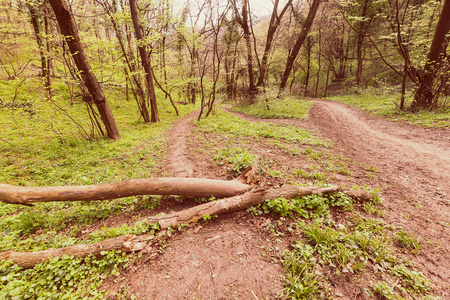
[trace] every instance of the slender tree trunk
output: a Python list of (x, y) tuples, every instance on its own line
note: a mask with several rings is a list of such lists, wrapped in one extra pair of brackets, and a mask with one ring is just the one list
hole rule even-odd
[(313, 0), (313, 2), (308, 13), (308, 15), (303, 25), (299, 36), (291, 52), (288, 57), (286, 65), (285, 70), (282, 77), (279, 90), (279, 96), (284, 90), (295, 60), (301, 47), (307, 36), (309, 32), (316, 14), (320, 4), (321, 0)]
[[(51, 90), (50, 71), (48, 58), (45, 52), (44, 44), (41, 33), (42, 29), (40, 23), (40, 19), (42, 19), (42, 16), (39, 10), (34, 5), (28, 4), (27, 5), (30, 15), (30, 20), (35, 34), (36, 40), (39, 50), (41, 61), (42, 76), (44, 79), (45, 88), (47, 92), (47, 96), (51, 98), (52, 95)], [(48, 27), (47, 18), (48, 17), (44, 16), (45, 29), (46, 37), (48, 34)], [(46, 4), (44, 1), (44, 8)], [(44, 14), (46, 14), (45, 9), (44, 10)]]
[(253, 68), (253, 59), (251, 41), (251, 34), (250, 29), (248, 23), (248, 12), (249, 14), (247, 7), (248, 3), (247, 1), (249, 0), (244, 0), (243, 2), (242, 13), (242, 21), (241, 25), (243, 29), (244, 33), (244, 37), (246, 46), (247, 56), (247, 64), (249, 79), (249, 92), (251, 97), (251, 99), (256, 92), (256, 91)]
[(325, 87), (324, 92), (324, 96), (322, 97), (326, 98), (327, 97), (327, 93), (329, 82), (329, 76), (331, 69), (329, 66), (327, 73)]
[(270, 22), (269, 25), (265, 47), (264, 52), (261, 63), (260, 71), (258, 80), (257, 87), (261, 87), (265, 85), (266, 72), (268, 64), (270, 51), (273, 40), (275, 36), (276, 31), (280, 23), (283, 16), (292, 2), (292, 0), (289, 0), (284, 7), (279, 16), (278, 15), (278, 8), (279, 0), (275, 0)]
[(42, 77), (45, 77), (47, 72), (47, 65), (41, 34), (41, 28), (39, 20), (39, 12), (37, 8), (30, 4), (27, 4), (28, 9), (30, 14), (30, 20), (35, 34), (36, 40), (39, 50), (41, 61)]
[(318, 90), (320, 77), (321, 67), (321, 31), (319, 27), (318, 36), (318, 69), (316, 75), (316, 79), (314, 96), (316, 99), (318, 95)]
[(121, 137), (110, 108), (103, 91), (94, 74), (85, 54), (75, 22), (68, 6), (63, 0), (48, 0), (54, 12), (61, 30), (61, 32), (64, 36), (76, 65), (79, 71), (83, 81), (87, 88), (91, 96), (93, 102), (96, 106), (100, 114), (103, 124), (105, 125), (108, 137), (115, 140)]
[(309, 81), (311, 70), (311, 55), (312, 45), (311, 38), (309, 35), (306, 40), (306, 64), (307, 62), (306, 70), (306, 74), (304, 86), (304, 94), (305, 98), (308, 94)]
[(357, 64), (356, 79), (357, 85), (361, 85), (362, 81), (363, 61), (363, 46), (364, 38), (366, 34), (366, 21), (365, 19), (367, 15), (368, 3), (369, 0), (365, 0), (363, 4), (361, 18), (359, 29), (357, 33), (357, 47), (356, 51), (357, 57)]
[(138, 10), (136, 0), (129, 0), (131, 15), (136, 36), (136, 38), (138, 41), (138, 47), (141, 59), (146, 75), (146, 79), (147, 87), (150, 97), (151, 122), (160, 122), (158, 113), (156, 97), (151, 66), (147, 53), (146, 46), (142, 44), (144, 43), (143, 31), (139, 21)]
[(253, 58), (251, 42), (251, 34), (249, 24), (248, 0), (243, 0), (242, 5), (242, 10), (240, 15), (238, 10), (236, 1), (233, 0), (233, 7), (235, 12), (235, 16), (237, 21), (243, 30), (243, 35), (245, 42), (247, 58), (247, 63), (248, 77), (249, 87), (250, 101), (253, 102), (253, 98), (257, 91), (255, 84), (253, 68)]
[(52, 96), (51, 79), (52, 64), (52, 61), (50, 57), (50, 50), (51, 50), (49, 38), (48, 39), (49, 33), (49, 17), (48, 0), (44, 0), (44, 27), (46, 36), (45, 41), (46, 39), (46, 58), (45, 56), (46, 61), (47, 73), (46, 71), (45, 85), (48, 95), (51, 99)]
[[(111, 11), (109, 4), (105, 1), (101, 3), (104, 8), (110, 19), (120, 47), (121, 48), (124, 60), (127, 65), (131, 75), (130, 75), (125, 67), (124, 70), (126, 77), (126, 91), (127, 101), (129, 100), (128, 91), (128, 80), (132, 78), (136, 87), (132, 89), (139, 111), (145, 123), (150, 122), (150, 118), (146, 104), (146, 99), (139, 75), (136, 71), (136, 66), (134, 62), (134, 55), (132, 51), (127, 51), (125, 46), (125, 42), (122, 33), (116, 20), (114, 19), (113, 12), (116, 12), (116, 8), (112, 6), (113, 11)], [(131, 80), (130, 81), (131, 85), (132, 84)], [(131, 49), (131, 46), (128, 48)]]
[(437, 105), (435, 98), (438, 96), (435, 92), (433, 88), (437, 76), (436, 75), (440, 64), (444, 58), (449, 41), (447, 36), (450, 31), (450, 0), (445, 0), (436, 28), (434, 35), (424, 68), (423, 74), (419, 79), (419, 83), (411, 108), (412, 110), (427, 109), (434, 109)]

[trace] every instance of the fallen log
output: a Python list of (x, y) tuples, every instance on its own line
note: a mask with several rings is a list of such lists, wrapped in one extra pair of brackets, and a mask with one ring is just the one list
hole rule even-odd
[(37, 264), (56, 257), (61, 257), (65, 255), (74, 257), (75, 258), (84, 258), (91, 254), (97, 255), (104, 251), (119, 250), (126, 252), (138, 251), (143, 249), (149, 237), (139, 237), (129, 234), (124, 235), (108, 239), (92, 244), (84, 244), (55, 249), (51, 249), (35, 252), (16, 252), (11, 250), (1, 253), (0, 254), (0, 259), (11, 260), (17, 265), (25, 268), (29, 268), (33, 267)]
[(180, 195), (196, 197), (213, 197), (220, 198), (229, 197), (244, 193), (253, 187), (245, 183), (242, 176), (232, 181), (195, 178), (149, 178), (137, 179), (102, 185), (72, 186), (23, 187), (6, 184), (0, 184), (0, 201), (6, 203), (10, 204), (31, 205), (38, 202), (67, 201), (83, 201), (106, 200), (139, 195)]
[(315, 194), (323, 194), (334, 193), (340, 191), (340, 187), (301, 187), (289, 186), (281, 188), (268, 190), (261, 188), (253, 190), (241, 195), (205, 203), (179, 212), (147, 218), (148, 224), (158, 223), (161, 229), (165, 229), (174, 226), (191, 222), (200, 219), (205, 215), (216, 215), (238, 211), (261, 203), (267, 200), (279, 198), (284, 198), (288, 199), (296, 197), (300, 197)]
[[(195, 221), (201, 219), (205, 215), (217, 215), (242, 210), (261, 203), (266, 200), (280, 198), (291, 198), (304, 196), (314, 194), (323, 194), (334, 193), (340, 191), (340, 187), (297, 187), (292, 186), (268, 190), (261, 188), (250, 191), (241, 195), (205, 203), (179, 212), (146, 218), (146, 222), (149, 224), (159, 223), (160, 229), (166, 229), (170, 227)], [(141, 236), (128, 235), (124, 235), (92, 244), (78, 245), (36, 252), (17, 252), (10, 250), (0, 254), (0, 259), (12, 260), (16, 264), (25, 268), (29, 268), (48, 259), (65, 255), (73, 256), (77, 258), (86, 257), (91, 254), (98, 254), (102, 251), (119, 250), (126, 252), (138, 251), (143, 249), (145, 245)]]

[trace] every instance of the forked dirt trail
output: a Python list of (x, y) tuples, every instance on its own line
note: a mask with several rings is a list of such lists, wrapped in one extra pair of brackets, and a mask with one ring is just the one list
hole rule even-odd
[(409, 257), (432, 282), (435, 287), (435, 292), (445, 299), (450, 299), (450, 286), (448, 278), (450, 278), (450, 129), (424, 128), (397, 123), (356, 110), (342, 103), (323, 100), (312, 100), (314, 104), (311, 110), (308, 120), (282, 119), (261, 119), (234, 112), (237, 116), (253, 121), (260, 121), (295, 126), (312, 130), (317, 135), (333, 141), (333, 153), (350, 159), (356, 168), (372, 167), (378, 170), (374, 179), (369, 180), (363, 176), (357, 175), (350, 181), (332, 180), (332, 184), (357, 184), (361, 186), (369, 184), (374, 188), (380, 188), (384, 200), (383, 207), (386, 212), (382, 218), (389, 224), (402, 227), (409, 233), (419, 238), (422, 248), (418, 254)]
[[(120, 285), (116, 283), (116, 290), (118, 286), (125, 287), (140, 299), (274, 299), (276, 295), (283, 287), (284, 276), (283, 267), (279, 264), (278, 260), (273, 258), (269, 250), (264, 251), (268, 253), (263, 256), (261, 247), (274, 248), (280, 245), (270, 239), (270, 234), (261, 230), (259, 225), (243, 211), (238, 213), (221, 216), (219, 220), (210, 221), (205, 225), (203, 221), (193, 224), (179, 233), (175, 232), (155, 257), (151, 255), (145, 256), (119, 279)], [(195, 127), (193, 123), (198, 113), (194, 112), (176, 123), (169, 135), (169, 150), (167, 165), (170, 176), (183, 177), (216, 177), (214, 173), (209, 173), (199, 164), (194, 163), (189, 154), (188, 141), (191, 134)], [(178, 210), (182, 206), (191, 206), (198, 203), (185, 200), (182, 204), (172, 203), (165, 203), (171, 209)], [(116, 292), (112, 288), (112, 296)], [(260, 222), (266, 222), (263, 218)]]
[(390, 224), (404, 227), (406, 231), (418, 237), (423, 245), (422, 249), (413, 260), (421, 264), (420, 268), (443, 293), (444, 298), (449, 299), (450, 293), (449, 279), (450, 273), (450, 131), (443, 129), (428, 129), (396, 123), (368, 115), (337, 102), (315, 100), (314, 105), (310, 112), (310, 124), (319, 131), (321, 135), (334, 141), (337, 150), (354, 161), (372, 166), (378, 169), (379, 184), (385, 200), (384, 205), (386, 212), (383, 218)]
[[(369, 185), (373, 188), (380, 188), (385, 201), (383, 205), (386, 212), (382, 218), (389, 224), (402, 227), (408, 232), (419, 238), (423, 247), (416, 255), (405, 253), (434, 285), (431, 294), (450, 300), (449, 282), (450, 272), (450, 130), (425, 129), (392, 122), (357, 111), (343, 104), (327, 101), (315, 100), (308, 121), (287, 119), (263, 120), (237, 113), (239, 117), (258, 122), (269, 122), (300, 127), (312, 130), (318, 135), (333, 141), (332, 154), (349, 161), (354, 175), (330, 178), (330, 183), (345, 185), (350, 188), (352, 184)], [(280, 259), (281, 252), (289, 247), (289, 239), (276, 238), (267, 228), (275, 220), (263, 216), (255, 217), (244, 211), (218, 217), (206, 223), (201, 221), (173, 234), (155, 255), (143, 254), (141, 259), (116, 280), (115, 287), (124, 286), (140, 299), (274, 299), (283, 288), (286, 275)], [(169, 136), (169, 154), (166, 168), (171, 176), (186, 177), (224, 178), (220, 167), (203, 151), (212, 152), (195, 131), (194, 119), (198, 115), (194, 112), (176, 123)], [(340, 299), (360, 299), (361, 293), (345, 284), (345, 277), (333, 282), (333, 289), (343, 295)], [(179, 210), (196, 204), (193, 200), (186, 199), (181, 203), (173, 199), (166, 199), (162, 206), (170, 210)], [(282, 165), (294, 164), (292, 156), (282, 158), (275, 148), (271, 150)], [(365, 177), (367, 165), (378, 170), (372, 179)], [(251, 145), (267, 150), (256, 142)]]

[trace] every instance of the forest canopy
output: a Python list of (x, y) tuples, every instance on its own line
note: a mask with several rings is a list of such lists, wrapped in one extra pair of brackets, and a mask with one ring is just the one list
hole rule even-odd
[(287, 94), (309, 97), (324, 97), (337, 94), (360, 93), (368, 88), (389, 88), (399, 95), (397, 105), (400, 110), (434, 110), (446, 105), (449, 92), (449, 64), (447, 50), (450, 27), (450, 1), (364, 0), (304, 1), (278, 0), (261, 3), (247, 0), (214, 1), (210, 0), (175, 3), (166, 0), (148, 1), (103, 0), (87, 1), (45, 0), (2, 1), (0, 8), (0, 31), (2, 42), (0, 48), (0, 76), (2, 80), (14, 82), (10, 96), (2, 95), (2, 106), (18, 105), (20, 87), (28, 78), (40, 76), (42, 85), (42, 95), (61, 107), (60, 101), (82, 101), (86, 106), (91, 129), (80, 129), (86, 137), (105, 135), (113, 139), (121, 137), (104, 92), (112, 88), (124, 92), (126, 99), (134, 101), (142, 122), (159, 122), (158, 101), (170, 106), (177, 115), (179, 103), (201, 103), (198, 119), (209, 116), (217, 102), (223, 99), (234, 99), (244, 104)]

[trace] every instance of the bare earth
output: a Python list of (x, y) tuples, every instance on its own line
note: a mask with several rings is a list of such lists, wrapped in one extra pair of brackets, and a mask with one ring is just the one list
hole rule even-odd
[[(242, 117), (252, 120), (278, 123), (310, 129), (317, 135), (330, 139), (334, 145), (332, 152), (352, 161), (352, 179), (336, 177), (330, 183), (350, 185), (357, 183), (361, 185), (368, 184), (379, 187), (385, 200), (383, 205), (386, 212), (383, 217), (387, 223), (402, 227), (420, 238), (423, 248), (417, 255), (406, 254), (433, 283), (434, 287), (431, 293), (450, 300), (450, 200), (450, 130), (427, 129), (395, 123), (357, 111), (343, 104), (327, 101), (315, 100), (308, 120), (262, 120), (238, 114)], [(245, 212), (237, 212), (205, 223), (201, 222), (174, 234), (158, 256), (146, 254), (124, 273), (109, 284), (113, 296), (117, 288), (125, 286), (140, 299), (274, 299), (283, 287), (284, 270), (279, 258), (283, 250), (289, 248), (289, 242), (275, 237), (264, 228), (274, 221), (264, 217), (255, 217)], [(172, 176), (222, 178), (226, 177), (225, 173), (205, 158), (188, 152), (192, 145), (199, 146), (191, 134), (195, 127), (192, 123), (197, 113), (193, 113), (177, 123), (171, 132), (168, 165)], [(363, 297), (359, 290), (348, 285), (340, 278), (332, 288), (340, 299), (357, 299)], [(296, 164), (291, 157), (284, 156), (275, 149), (267, 152), (267, 145), (252, 145), (252, 150), (272, 153), (285, 165)], [(378, 168), (377, 179), (369, 181), (364, 175), (363, 164)]]
[(432, 280), (434, 285), (441, 290), (440, 294), (445, 300), (450, 298), (450, 194), (450, 130), (427, 129), (394, 123), (354, 110), (343, 104), (329, 101), (316, 101), (310, 113), (311, 123), (326, 137), (334, 141), (337, 148), (346, 156), (355, 161), (373, 165), (380, 170), (380, 184), (385, 200), (384, 205), (386, 212), (383, 218), (387, 223), (402, 226), (408, 231), (420, 238), (424, 246), (420, 252), (413, 260), (419, 265), (419, 269)]

